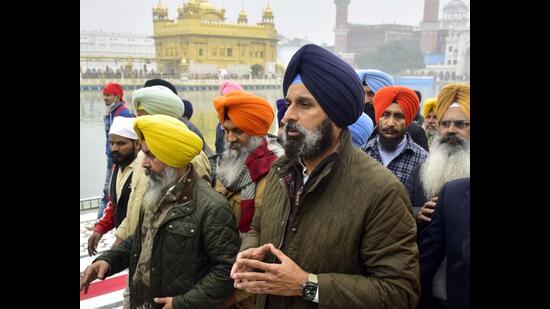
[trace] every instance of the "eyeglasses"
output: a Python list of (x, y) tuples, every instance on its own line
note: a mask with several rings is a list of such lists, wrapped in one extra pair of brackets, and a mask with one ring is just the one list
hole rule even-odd
[(470, 121), (461, 120), (457, 120), (453, 121), (454, 120), (450, 120), (446, 121), (442, 121), (438, 124), (442, 127), (444, 128), (448, 128), (452, 125), (450, 124), (454, 124), (455, 127), (459, 129), (463, 129), (470, 124)]

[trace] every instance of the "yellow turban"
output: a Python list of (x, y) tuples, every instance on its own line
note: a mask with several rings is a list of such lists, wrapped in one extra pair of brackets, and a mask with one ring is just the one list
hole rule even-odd
[(424, 102), (423, 108), (422, 110), (423, 116), (425, 119), (428, 118), (428, 114), (433, 110), (435, 111), (436, 106), (437, 102), (437, 98), (427, 98)]
[(444, 114), (450, 106), (454, 102), (458, 103), (462, 111), (464, 112), (468, 119), (470, 119), (470, 86), (465, 84), (452, 83), (447, 85), (441, 89), (437, 99), (436, 114), (437, 120), (440, 121)]
[(135, 118), (134, 129), (140, 140), (145, 140), (150, 151), (162, 162), (169, 166), (176, 168), (180, 168), (186, 166), (193, 158), (199, 154), (203, 146), (203, 142), (200, 137), (193, 132), (181, 121), (169, 116), (157, 114), (158, 115), (146, 115)]

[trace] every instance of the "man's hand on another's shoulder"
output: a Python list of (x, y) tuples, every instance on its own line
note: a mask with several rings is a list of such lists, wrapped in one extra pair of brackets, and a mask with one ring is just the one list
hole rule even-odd
[(426, 223), (427, 223), (431, 222), (431, 218), (435, 209), (437, 200), (438, 199), (437, 195), (426, 202), (419, 212), (417, 216), (417, 219)]

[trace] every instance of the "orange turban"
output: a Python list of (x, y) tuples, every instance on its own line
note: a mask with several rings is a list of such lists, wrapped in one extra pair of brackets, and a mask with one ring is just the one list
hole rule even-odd
[(437, 99), (436, 113), (436, 117), (439, 122), (452, 103), (456, 102), (460, 107), (463, 112), (464, 112), (468, 119), (470, 118), (470, 86), (465, 84), (452, 83), (447, 85), (441, 89)]
[(396, 102), (400, 107), (404, 114), (407, 127), (412, 122), (419, 109), (419, 99), (415, 92), (410, 88), (399, 86), (386, 86), (377, 91), (374, 97), (375, 120), (377, 124), (384, 111), (393, 103)]
[(213, 103), (218, 115), (219, 120), (223, 123), (225, 119), (226, 112), (232, 122), (240, 129), (246, 133), (253, 136), (262, 136), (266, 135), (270, 128), (274, 118), (274, 112), (270, 103), (265, 99), (244, 91), (239, 90), (235, 90), (228, 93), (224, 96), (219, 96), (213, 99)]

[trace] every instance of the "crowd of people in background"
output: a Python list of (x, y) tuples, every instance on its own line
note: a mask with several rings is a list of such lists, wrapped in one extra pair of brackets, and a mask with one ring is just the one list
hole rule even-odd
[[(199, 127), (192, 123), (193, 103), (181, 97), (172, 84), (155, 76), (132, 94), (133, 110), (127, 109), (122, 84), (108, 83), (104, 88), (107, 169), (104, 190), (105, 198), (88, 243), (89, 256), (97, 254), (97, 244), (105, 233), (115, 228), (116, 239), (111, 248), (98, 256), (81, 275), (80, 288), (86, 292), (93, 281), (129, 269), (123, 308), (470, 308), (470, 211), (470, 85), (458, 83), (446, 84), (435, 98), (422, 99), (421, 92), (395, 84), (392, 75), (373, 69), (355, 71), (349, 64), (320, 46), (309, 44), (299, 49), (290, 61), (284, 75), (281, 98), (272, 103), (229, 80), (221, 84), (218, 95), (212, 98), (212, 112), (218, 115), (215, 150), (207, 145)], [(274, 121), (278, 124), (277, 135), (268, 132)]]

